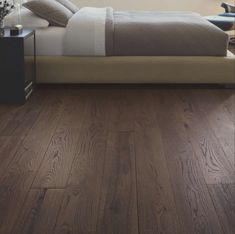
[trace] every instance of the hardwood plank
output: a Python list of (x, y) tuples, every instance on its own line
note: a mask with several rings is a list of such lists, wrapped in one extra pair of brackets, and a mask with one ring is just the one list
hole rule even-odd
[(115, 89), (110, 92), (108, 101), (109, 103), (109, 111), (108, 109), (109, 115), (109, 130), (116, 131), (134, 131), (134, 121), (133, 123), (134, 113), (130, 110), (133, 110), (133, 105), (135, 102), (131, 96), (131, 95), (136, 93), (136, 90), (127, 89), (119, 90), (115, 90)]
[[(134, 114), (133, 110), (135, 101), (133, 95), (135, 96), (138, 91), (130, 89), (115, 90), (115, 88), (109, 96), (108, 126), (109, 131), (105, 165), (102, 190), (101, 196), (99, 217), (97, 225), (97, 233), (138, 233), (137, 205), (136, 190), (135, 161), (133, 149), (133, 134), (135, 122), (134, 121)], [(114, 168), (116, 163), (120, 168)], [(126, 159), (123, 162), (121, 159), (122, 157)], [(122, 139), (122, 138), (126, 138), (126, 142)]]
[[(197, 90), (116, 88), (65, 88), (41, 89), (25, 106), (0, 106), (0, 233), (6, 234), (31, 233), (77, 233), (81, 234), (96, 233), (128, 233), (150, 234), (154, 233), (195, 234), (226, 234), (234, 233), (234, 181), (231, 174), (234, 167), (231, 154), (233, 129), (231, 125), (234, 120), (234, 90)], [(32, 189), (33, 182), (43, 188)], [(214, 170), (209, 170), (212, 164)], [(228, 167), (231, 173), (226, 173)]]
[(13, 159), (14, 158), (16, 153), (17, 153), (18, 148), (24, 139), (21, 137), (1, 137), (0, 135), (0, 177), (1, 179), (3, 175), (7, 169), (10, 163)]
[[(77, 147), (79, 138), (80, 129), (83, 122), (87, 100), (80, 95), (69, 95), (64, 98), (65, 107), (62, 113), (61, 119), (56, 130), (54, 135), (48, 148), (42, 164), (41, 165), (32, 187), (35, 188), (65, 188), (69, 175), (73, 161), (77, 151)], [(68, 93), (66, 91), (66, 96)]]
[(135, 115), (135, 122), (134, 143), (136, 158), (136, 167), (137, 183), (138, 201), (139, 233), (143, 234), (162, 233), (183, 234), (185, 231), (181, 221), (178, 216), (169, 174), (166, 159), (164, 153), (162, 141), (158, 124), (156, 120), (156, 116), (154, 108), (154, 104), (153, 100), (149, 94), (149, 92), (143, 92), (135, 94), (134, 98), (136, 102), (134, 113)]
[(235, 221), (234, 223), (235, 217), (235, 184), (218, 184), (214, 185), (208, 185), (210, 193), (219, 217), (224, 233), (229, 234), (234, 234), (235, 232)]
[(82, 126), (81, 132), (79, 133), (79, 137), (77, 151), (72, 167), (65, 195), (56, 227), (55, 233), (80, 233), (78, 234), (96, 233), (96, 228), (98, 215), (101, 186), (102, 180), (107, 133), (106, 125), (108, 112), (107, 99), (99, 92), (89, 92), (90, 99)]
[(29, 233), (33, 233), (34, 228), (36, 223), (44, 200), (45, 199), (46, 189), (43, 189), (39, 190), (31, 190), (29, 191), (24, 204), (23, 205), (18, 217), (17, 218), (12, 229), (11, 233), (16, 233), (14, 234), (20, 233), (24, 234)]
[(63, 190), (45, 190), (47, 189), (36, 190), (32, 189), (34, 190), (30, 190), (25, 203), (14, 227), (11, 233), (18, 234), (52, 234), (54, 229), (55, 224), (57, 219), (57, 215), (63, 198), (64, 192)]
[[(44, 99), (47, 95), (45, 91), (39, 91), (35, 94), (34, 94), (27, 104), (23, 106), (16, 106), (12, 105), (8, 106), (0, 106), (0, 145), (0, 178), (7, 168), (9, 164), (14, 157), (18, 148), (26, 136), (30, 129), (36, 121), (43, 107)], [(18, 117), (18, 124), (16, 120), (16, 115), (22, 112), (22, 118)], [(39, 96), (43, 96), (43, 98), (39, 98)], [(6, 134), (8, 136), (2, 136)], [(2, 116), (1, 114), (4, 113)]]
[(199, 114), (207, 120), (208, 125), (218, 140), (220, 145), (221, 145), (223, 149), (228, 159), (229, 157), (234, 165), (234, 141), (235, 143), (234, 134), (235, 130), (234, 121), (231, 121), (228, 115), (223, 109), (223, 103), (219, 100), (214, 100), (213, 96), (214, 90), (199, 90), (195, 91), (190, 91), (190, 95), (188, 97), (196, 107)]
[(49, 97), (41, 113), (36, 122), (30, 131), (18, 150), (16, 155), (2, 178), (0, 178), (0, 191), (1, 189), (0, 198), (0, 233), (8, 234), (18, 216), (28, 192), (48, 146), (56, 126), (57, 126), (57, 122), (60, 115), (60, 111), (62, 103), (59, 97), (53, 92)]
[(157, 117), (159, 122), (159, 127), (161, 132), (165, 155), (166, 155), (169, 171), (175, 195), (175, 199), (179, 217), (183, 220), (186, 231), (185, 233), (208, 233), (219, 234), (223, 233), (206, 185), (203, 176), (202, 178), (202, 173), (197, 157), (194, 152), (190, 141), (188, 138), (185, 128), (185, 124), (181, 115), (181, 110), (178, 105), (179, 101), (172, 94), (176, 91), (157, 91), (153, 92), (153, 97), (155, 101)]
[(233, 90), (218, 90), (216, 93), (215, 91), (213, 96), (215, 100), (220, 100), (218, 101), (222, 102), (222, 107), (224, 112), (227, 113), (231, 120), (231, 121), (235, 123), (235, 89), (231, 89)]
[(2, 134), (3, 129), (4, 129), (10, 120), (12, 119), (15, 112), (20, 109), (20, 107), (16, 105), (6, 105), (0, 104), (0, 133)]
[(3, 135), (3, 131), (6, 127), (7, 125), (12, 119), (17, 111), (22, 110), (21, 107), (22, 106), (14, 105), (6, 105), (0, 104), (0, 133), (1, 137)]
[(100, 210), (97, 228), (97, 233), (103, 234), (116, 233), (123, 233), (134, 234), (138, 233), (137, 199), (136, 196), (136, 183), (135, 158), (133, 144), (133, 137), (131, 133), (125, 132), (116, 133), (110, 132), (108, 139), (104, 172), (103, 181), (101, 189), (102, 193), (101, 192)]
[(181, 110), (181, 114), (183, 117), (185, 127), (190, 139), (192, 143), (193, 148), (196, 154), (204, 175), (207, 184), (226, 183), (232, 183), (234, 180), (234, 155), (230, 154), (226, 155), (221, 146), (219, 141), (215, 137), (209, 126), (209, 124), (195, 105), (193, 105), (192, 100), (189, 95), (190, 91), (183, 91), (177, 93), (179, 94), (174, 96), (178, 100), (179, 106)]
[(47, 95), (47, 92), (39, 90), (40, 91), (35, 92), (26, 104), (21, 106), (16, 106), (9, 111), (0, 117), (0, 136), (26, 136), (26, 135), (29, 131), (35, 122), (42, 109), (42, 107)]
[(163, 152), (162, 153), (161, 141), (157, 133), (156, 135), (157, 129), (146, 129), (135, 134), (135, 148), (137, 160), (138, 206), (138, 212), (140, 233), (146, 234), (157, 233), (184, 233), (181, 222), (178, 217), (177, 211), (171, 186), (167, 168)]

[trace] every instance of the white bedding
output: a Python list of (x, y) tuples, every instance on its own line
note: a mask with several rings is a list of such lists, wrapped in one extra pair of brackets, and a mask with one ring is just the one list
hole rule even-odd
[[(66, 31), (66, 29), (62, 27), (55, 27), (49, 26), (51, 27), (40, 29), (36, 29), (36, 54), (39, 56), (63, 56), (63, 46), (64, 38)], [(26, 53), (27, 55), (31, 55), (33, 54), (33, 50), (32, 46), (33, 44), (32, 42), (30, 43), (26, 43), (25, 46)]]
[(71, 17), (66, 28), (66, 33), (64, 43), (64, 55), (70, 55), (91, 56), (105, 56), (105, 33), (106, 11), (107, 8), (101, 8), (85, 7), (81, 9)]
[(50, 27), (43, 29), (37, 29), (36, 32), (36, 47), (37, 55), (41, 55), (48, 56), (52, 55), (53, 56), (62, 56), (63, 54), (63, 45), (64, 37), (66, 33), (66, 29), (62, 27), (54, 27), (50, 26)]
[[(60, 27), (49, 27), (40, 29), (36, 29), (36, 54), (39, 56), (61, 56), (65, 55), (72, 56), (78, 55), (83, 56), (105, 56), (105, 28), (106, 8), (97, 8), (85, 7), (76, 12), (70, 20), (66, 28)], [(26, 48), (27, 54), (32, 54), (32, 48)]]

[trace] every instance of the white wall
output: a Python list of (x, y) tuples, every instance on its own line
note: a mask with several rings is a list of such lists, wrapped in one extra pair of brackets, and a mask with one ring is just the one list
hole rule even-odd
[[(215, 14), (223, 12), (223, 10), (220, 6), (222, 0), (71, 0), (74, 2), (80, 7), (85, 6), (92, 6), (96, 7), (111, 6), (117, 10), (182, 10), (199, 12), (200, 14), (205, 15)], [(234, 0), (223, 0), (225, 1), (234, 4)]]

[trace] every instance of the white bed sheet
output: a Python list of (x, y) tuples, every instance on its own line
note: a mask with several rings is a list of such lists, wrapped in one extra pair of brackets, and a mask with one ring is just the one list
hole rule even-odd
[(68, 23), (64, 43), (64, 55), (73, 56), (106, 56), (105, 43), (105, 28), (106, 22), (107, 8), (103, 8), (83, 7), (71, 17)]
[(49, 26), (51, 27), (40, 29), (36, 29), (36, 54), (39, 56), (62, 56), (63, 54), (63, 43), (66, 31), (66, 28), (60, 27), (55, 27)]

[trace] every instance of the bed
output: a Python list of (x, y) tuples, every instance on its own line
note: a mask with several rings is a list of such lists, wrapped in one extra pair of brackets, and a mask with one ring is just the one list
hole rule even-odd
[(103, 57), (81, 57), (59, 56), (41, 56), (37, 57), (37, 79), (38, 83), (188, 83), (235, 84), (235, 80), (234, 76), (235, 72), (235, 56), (228, 52), (228, 56), (224, 57), (195, 57), (183, 56), (179, 57), (171, 56), (133, 56)]
[[(70, 19), (66, 28), (58, 27), (54, 27), (40, 28), (36, 29), (37, 47), (37, 82), (40, 83), (200, 83), (231, 84), (235, 84), (235, 56), (226, 50), (228, 41), (227, 35), (195, 13), (187, 12), (113, 12), (113, 8), (87, 8), (83, 8)], [(147, 38), (152, 38), (152, 40), (144, 40)], [(174, 38), (169, 36), (174, 34)]]

